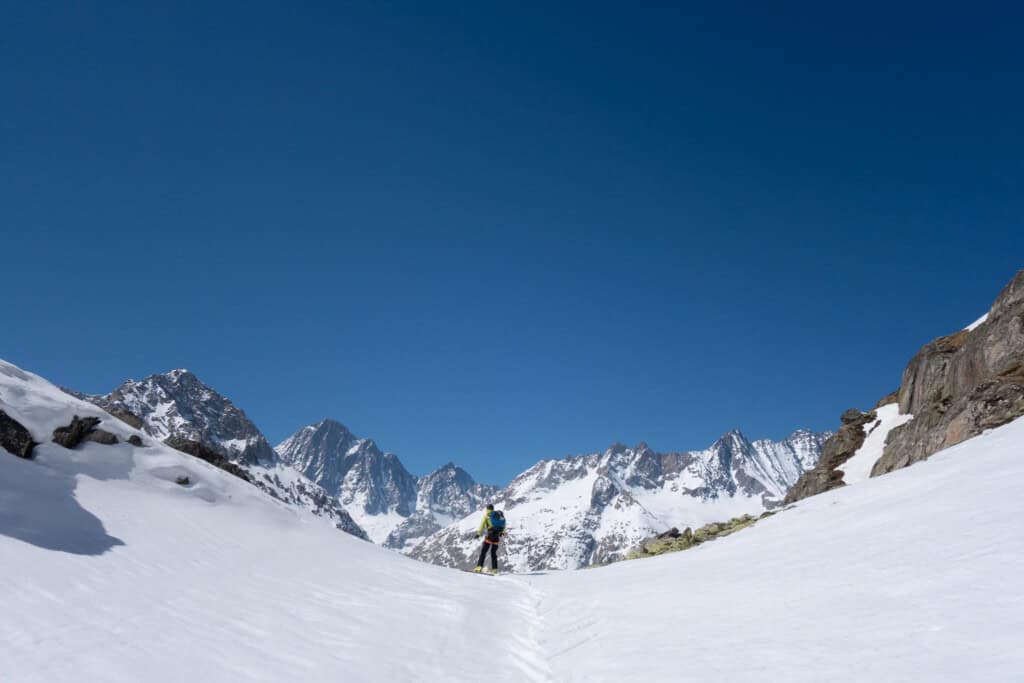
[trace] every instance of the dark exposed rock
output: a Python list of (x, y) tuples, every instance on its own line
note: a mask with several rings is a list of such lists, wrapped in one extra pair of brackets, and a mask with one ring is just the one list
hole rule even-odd
[(114, 434), (101, 429), (94, 429), (85, 436), (84, 440), (106, 445), (113, 445), (119, 442), (118, 437)]
[(969, 332), (964, 330), (929, 343), (918, 352), (905, 369), (899, 393), (900, 412), (914, 414), (913, 420), (895, 429), (889, 434), (883, 454), (872, 470), (872, 477), (921, 461), (939, 451), (1024, 415), (1024, 269), (1001, 292), (989, 312), (986, 322)]
[(100, 419), (95, 417), (79, 418), (76, 414), (69, 425), (55, 429), (52, 438), (53, 442), (66, 448), (72, 449), (78, 446), (89, 432), (93, 430), (100, 423)]
[(36, 444), (33, 440), (31, 435), (25, 427), (5, 413), (0, 409), (0, 446), (12, 454), (25, 459), (31, 459), (33, 455), (33, 450)]
[(53, 433), (53, 442), (72, 450), (84, 441), (90, 441), (106, 445), (112, 445), (118, 443), (117, 436), (104, 430), (98, 429), (101, 419), (97, 417), (89, 417), (81, 418), (76, 414), (69, 425), (55, 429)]
[(841, 423), (844, 425), (853, 423), (861, 419), (864, 414), (862, 411), (856, 408), (850, 408), (843, 413), (840, 417)]
[(127, 440), (128, 443), (132, 445), (137, 447), (141, 447), (144, 445), (142, 439), (137, 435), (131, 435)]
[(840, 417), (843, 423), (838, 432), (828, 439), (824, 444), (821, 457), (814, 468), (804, 473), (785, 497), (784, 504), (788, 504), (843, 485), (843, 473), (836, 469), (854, 455), (863, 443), (866, 437), (864, 426), (876, 419), (875, 411), (864, 413), (856, 409), (849, 409)]
[(143, 429), (144, 423), (142, 419), (130, 411), (123, 409), (114, 407), (108, 411), (113, 416), (124, 422), (135, 429)]
[(170, 447), (203, 460), (229, 473), (251, 483), (251, 477), (245, 469), (229, 461), (223, 456), (206, 445), (200, 442), (183, 439), (179, 437), (170, 437), (163, 442)]
[(899, 391), (898, 389), (880, 399), (875, 405), (874, 408), (876, 410), (886, 405), (898, 402), (899, 398)]
[(656, 536), (657, 539), (677, 538), (681, 535), (677, 527), (673, 527), (668, 530)]
[(189, 476), (180, 476), (175, 479), (175, 483), (182, 486), (189, 486), (191, 483)]

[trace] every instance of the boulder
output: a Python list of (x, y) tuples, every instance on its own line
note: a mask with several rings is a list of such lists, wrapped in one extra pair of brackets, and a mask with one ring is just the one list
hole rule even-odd
[(127, 440), (128, 443), (134, 446), (139, 447), (143, 447), (143, 442), (141, 438), (137, 435), (131, 435)]
[(247, 482), (253, 483), (248, 471), (236, 464), (229, 461), (220, 454), (201, 442), (188, 440), (178, 437), (171, 437), (163, 441), (165, 445), (205, 461)]
[(850, 408), (843, 413), (840, 417), (841, 423), (845, 425), (854, 423), (861, 418), (864, 414), (862, 411), (856, 408)]
[(25, 459), (31, 459), (36, 445), (27, 429), (0, 409), (0, 446), (12, 454)]
[(118, 443), (119, 441), (118, 437), (112, 433), (101, 429), (94, 429), (86, 435), (84, 440), (105, 445), (113, 445)]
[(55, 429), (53, 433), (53, 442), (72, 450), (84, 441), (90, 441), (102, 444), (109, 445), (119, 443), (117, 438), (114, 434), (97, 428), (102, 419), (95, 417), (80, 418), (76, 414), (69, 425)]
[(111, 407), (108, 411), (111, 415), (132, 427), (136, 429), (142, 429), (144, 425), (143, 420), (133, 413), (127, 410), (115, 407)]

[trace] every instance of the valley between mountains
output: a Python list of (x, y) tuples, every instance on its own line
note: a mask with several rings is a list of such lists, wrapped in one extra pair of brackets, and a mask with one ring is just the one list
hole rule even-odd
[(254, 483), (276, 497), (330, 519), (343, 531), (422, 560), (451, 567), (465, 567), (473, 554), (473, 532), (487, 503), (494, 502), (510, 516), (510, 532), (503, 553), (504, 563), (518, 571), (577, 568), (619, 559), (644, 538), (671, 528), (692, 526), (775, 509), (803, 473), (814, 467), (830, 434), (799, 430), (782, 441), (750, 440), (739, 431), (729, 432), (705, 450), (659, 454), (644, 444), (631, 447), (615, 443), (604, 452), (540, 461), (503, 488), (478, 482), (452, 461), (419, 478), (408, 472), (397, 455), (383, 451), (373, 439), (358, 437), (340, 422), (328, 418), (302, 428), (274, 448), (240, 408), (184, 368), (139, 380), (129, 380), (107, 395), (72, 394), (129, 421), (157, 440), (201, 444), (248, 471)]

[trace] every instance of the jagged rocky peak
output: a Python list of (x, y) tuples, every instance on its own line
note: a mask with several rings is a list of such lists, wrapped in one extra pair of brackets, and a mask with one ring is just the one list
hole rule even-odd
[(491, 502), (499, 489), (494, 486), (476, 483), (467, 471), (449, 462), (436, 470), (419, 478), (415, 512), (391, 531), (384, 542), (385, 546), (405, 552), (409, 552), (424, 539), (456, 521)]
[(275, 449), (284, 462), (295, 467), (301, 471), (305, 471), (316, 464), (346, 454), (361, 441), (343, 424), (329, 417), (314, 424), (303, 427), (290, 437), (278, 445)]
[(161, 441), (173, 437), (205, 444), (230, 460), (250, 464), (273, 464), (277, 460), (276, 455), (263, 435), (242, 410), (225, 397), (201, 381), (195, 374), (184, 368), (178, 368), (162, 374), (155, 374), (140, 380), (129, 379), (109, 394), (103, 395), (80, 396), (116, 415), (125, 414), (141, 421), (140, 428)]
[(497, 487), (476, 483), (470, 473), (450, 462), (419, 479), (416, 508), (459, 518), (484, 504), (498, 491)]
[(315, 424), (304, 427), (277, 446), (277, 452), (282, 459), (339, 499), (361, 524), (367, 520), (365, 516), (392, 514), (407, 518), (415, 508), (417, 493), (417, 482), (394, 454), (382, 452), (373, 440), (356, 437), (347, 427), (334, 420), (326, 419)]

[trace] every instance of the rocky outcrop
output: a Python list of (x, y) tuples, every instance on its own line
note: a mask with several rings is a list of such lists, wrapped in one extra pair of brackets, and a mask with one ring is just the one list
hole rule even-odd
[(178, 437), (170, 437), (164, 441), (165, 445), (207, 462), (247, 482), (251, 482), (251, 477), (245, 469), (229, 461), (219, 453), (203, 443), (189, 440)]
[(144, 423), (142, 419), (128, 410), (113, 408), (108, 412), (113, 416), (132, 427), (140, 430), (144, 428)]
[(694, 531), (687, 527), (681, 533), (674, 527), (668, 531), (646, 540), (628, 553), (624, 559), (632, 560), (685, 550), (700, 544), (730, 535), (738, 531), (753, 525), (760, 519), (775, 513), (771, 512), (765, 512), (759, 518), (749, 515), (733, 518), (726, 522), (712, 523), (701, 527)]
[(131, 435), (127, 440), (128, 443), (132, 445), (137, 447), (141, 447), (144, 445), (142, 439), (137, 435)]
[(890, 432), (883, 454), (872, 469), (872, 476), (880, 475), (922, 460), (939, 451), (1024, 415), (1024, 270), (1021, 270), (998, 296), (985, 321), (971, 331), (964, 330), (929, 343), (916, 354), (904, 371), (899, 393), (900, 413), (914, 415), (914, 420)]
[(33, 441), (31, 434), (25, 427), (5, 413), (0, 409), (0, 446), (12, 454), (25, 459), (32, 459), (34, 448), (37, 444)]
[(843, 413), (840, 419), (842, 424), (839, 430), (825, 442), (820, 459), (815, 467), (803, 474), (785, 497), (784, 504), (788, 504), (843, 485), (843, 472), (837, 469), (851, 458), (863, 444), (866, 437), (865, 426), (876, 419), (875, 411), (864, 413), (857, 409), (852, 408)]
[(90, 441), (106, 445), (112, 445), (118, 443), (118, 438), (114, 434), (98, 428), (101, 419), (97, 417), (89, 417), (81, 418), (76, 414), (69, 425), (55, 429), (52, 440), (59, 445), (72, 450), (85, 441)]

